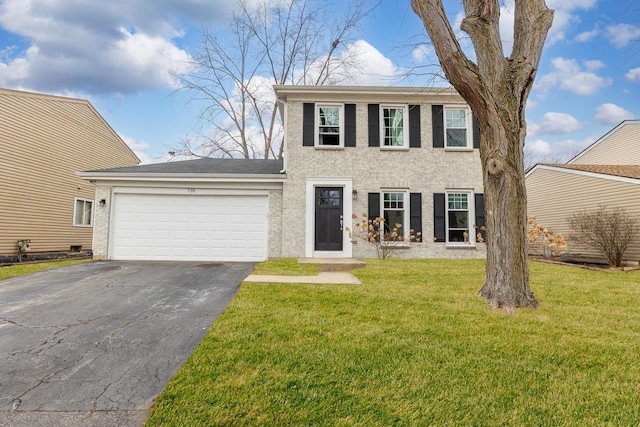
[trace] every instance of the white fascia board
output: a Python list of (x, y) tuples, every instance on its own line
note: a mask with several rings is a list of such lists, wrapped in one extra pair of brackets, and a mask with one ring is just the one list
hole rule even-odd
[(589, 177), (633, 184), (640, 185), (640, 179), (619, 176), (585, 171), (571, 169), (565, 168), (546, 165), (537, 165), (529, 171), (530, 172), (525, 175), (525, 179), (530, 175), (537, 169), (544, 169), (564, 173), (572, 174)]
[(111, 181), (115, 182), (122, 181), (147, 182), (251, 182), (283, 182), (287, 179), (285, 174), (205, 174), (200, 173), (184, 174), (156, 173), (111, 173), (89, 172), (78, 172), (77, 175), (85, 180), (98, 181)]
[(321, 95), (339, 97), (351, 96), (364, 97), (379, 97), (384, 98), (389, 97), (400, 96), (405, 97), (409, 96), (422, 97), (426, 96), (435, 97), (441, 96), (446, 97), (460, 97), (457, 91), (451, 87), (445, 88), (405, 87), (381, 86), (323, 86), (301, 85), (275, 85), (274, 90), (278, 99), (285, 101), (289, 98), (297, 100), (317, 100), (317, 97)]

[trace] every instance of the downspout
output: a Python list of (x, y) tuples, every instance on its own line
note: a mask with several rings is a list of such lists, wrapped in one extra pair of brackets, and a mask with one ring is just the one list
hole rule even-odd
[(277, 97), (277, 102), (281, 104), (283, 113), (283, 128), (284, 134), (282, 144), (284, 144), (283, 157), (283, 169), (278, 173), (285, 174), (287, 170), (287, 133), (286, 128), (288, 120), (288, 112), (286, 106), (286, 102), (278, 98)]

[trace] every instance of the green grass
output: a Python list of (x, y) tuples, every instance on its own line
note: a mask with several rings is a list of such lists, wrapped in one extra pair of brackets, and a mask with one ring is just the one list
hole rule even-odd
[(0, 280), (7, 279), (13, 277), (32, 273), (66, 265), (89, 261), (88, 259), (83, 259), (81, 260), (70, 260), (35, 263), (14, 264), (7, 266), (0, 266)]
[(425, 426), (429, 425), (510, 426), (639, 425), (640, 415), (640, 272), (591, 271), (575, 267), (531, 263), (531, 286), (540, 302), (539, 310), (519, 310), (512, 315), (490, 309), (484, 300), (476, 296), (485, 276), (483, 260), (369, 260), (366, 268), (355, 270), (363, 286), (325, 286), (246, 283), (188, 361), (173, 378), (153, 408), (147, 426), (304, 426)]
[(280, 258), (257, 264), (253, 273), (257, 275), (279, 275), (294, 276), (317, 275), (319, 271), (319, 266), (316, 264), (300, 264), (296, 258)]

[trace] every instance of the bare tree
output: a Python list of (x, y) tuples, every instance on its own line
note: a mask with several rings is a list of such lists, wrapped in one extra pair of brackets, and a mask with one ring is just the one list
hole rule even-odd
[(342, 17), (328, 3), (309, 0), (280, 0), (257, 2), (241, 0), (226, 31), (216, 33), (203, 28), (200, 46), (191, 63), (191, 71), (176, 76), (181, 83), (181, 89), (189, 92), (193, 100), (205, 104), (200, 116), (203, 130), (198, 138), (186, 138), (170, 149), (180, 156), (264, 158), (282, 158), (283, 154), (281, 119), (272, 88), (273, 84), (336, 84), (355, 73), (356, 58), (350, 57), (341, 47), (351, 41), (358, 24), (372, 9), (367, 9), (367, 0), (352, 1)]
[(538, 303), (530, 289), (527, 259), (527, 224), (523, 150), (526, 133), (525, 107), (537, 70), (545, 39), (553, 21), (553, 12), (547, 8), (544, 0), (515, 0), (514, 21), (514, 42), (511, 56), (505, 57), (499, 29), (500, 6), (498, 0), (462, 0), (465, 15), (460, 27), (471, 39), (477, 60), (473, 62), (464, 53), (449, 22), (441, 0), (412, 0), (412, 9), (422, 19), (447, 78), (468, 103), (478, 121), (481, 135), (480, 154), (483, 172), (487, 229), (487, 255), (485, 283), (478, 293), (493, 307), (512, 312), (518, 307), (536, 308)]
[(590, 211), (585, 210), (570, 216), (567, 220), (574, 233), (570, 235), (571, 240), (595, 249), (602, 253), (607, 259), (611, 266), (619, 267), (622, 265), (623, 257), (629, 245), (640, 233), (640, 225), (637, 219), (627, 214), (624, 208), (620, 207), (609, 209), (605, 206), (599, 206), (598, 208)]

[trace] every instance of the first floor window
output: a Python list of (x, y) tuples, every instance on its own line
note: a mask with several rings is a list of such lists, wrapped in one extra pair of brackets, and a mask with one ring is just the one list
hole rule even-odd
[(469, 194), (465, 193), (447, 193), (447, 241), (453, 243), (465, 243), (469, 242), (470, 230), (470, 223), (469, 218), (470, 214), (469, 207)]
[(341, 137), (341, 106), (330, 106), (318, 105), (318, 146), (342, 146)]
[(382, 107), (382, 147), (405, 147), (405, 107)]
[(453, 108), (445, 108), (445, 115), (446, 137), (446, 147), (451, 148), (466, 148), (469, 146), (468, 133), (467, 129), (468, 127), (468, 121), (467, 119), (468, 113), (467, 109)]
[(399, 236), (402, 237), (406, 234), (406, 199), (405, 201), (406, 194), (403, 192), (383, 192), (383, 214), (385, 230), (384, 231), (385, 234), (392, 233), (395, 228)]
[(75, 198), (74, 217), (74, 226), (92, 226), (92, 209), (93, 201)]

